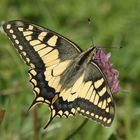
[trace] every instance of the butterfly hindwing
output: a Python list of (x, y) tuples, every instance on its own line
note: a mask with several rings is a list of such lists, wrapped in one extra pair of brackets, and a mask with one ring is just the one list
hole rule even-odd
[(104, 75), (100, 70), (100, 68), (94, 63), (90, 63), (92, 64), (89, 64), (86, 70), (85, 77), (83, 81), (83, 86), (79, 89), (81, 92), (75, 102), (77, 102), (77, 111), (88, 118), (90, 118), (99, 122), (105, 126), (110, 126), (114, 118), (115, 108), (114, 109), (114, 104), (111, 92), (108, 84)]
[[(92, 62), (85, 67), (81, 67), (80, 71), (75, 69), (73, 65), (72, 64), (70, 70), (68, 71), (61, 76), (65, 77), (61, 82), (63, 89), (60, 91), (59, 96), (60, 97), (66, 102), (71, 103), (71, 101), (73, 105), (72, 108), (73, 108), (79, 113), (88, 118), (90, 118), (99, 122), (105, 126), (110, 126), (114, 118), (114, 114), (115, 112), (114, 108), (114, 104), (110, 89), (105, 77), (98, 66)], [(71, 75), (72, 73), (74, 76)], [(70, 76), (68, 77), (69, 74)]]

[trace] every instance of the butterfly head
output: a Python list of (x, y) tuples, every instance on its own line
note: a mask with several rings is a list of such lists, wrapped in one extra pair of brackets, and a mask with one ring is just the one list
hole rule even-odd
[(92, 60), (93, 56), (97, 54), (98, 50), (99, 49), (95, 46), (91, 46), (87, 51), (88, 57), (87, 58), (88, 62)]

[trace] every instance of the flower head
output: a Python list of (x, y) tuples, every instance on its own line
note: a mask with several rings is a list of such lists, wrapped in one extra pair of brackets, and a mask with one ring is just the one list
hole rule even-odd
[(111, 88), (112, 93), (116, 93), (120, 91), (119, 78), (119, 72), (115, 69), (114, 69), (112, 64), (109, 63), (109, 60), (111, 56), (111, 53), (106, 54), (103, 50), (104, 49), (98, 48), (97, 47), (97, 51), (96, 53), (93, 57), (93, 59), (98, 65), (102, 70), (106, 77)]

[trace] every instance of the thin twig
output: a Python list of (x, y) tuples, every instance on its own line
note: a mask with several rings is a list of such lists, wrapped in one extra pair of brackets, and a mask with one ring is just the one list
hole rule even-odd
[(4, 117), (6, 110), (4, 109), (0, 109), (0, 125)]
[(34, 109), (34, 140), (38, 140), (38, 126), (37, 121), (38, 117), (37, 106), (35, 106)]

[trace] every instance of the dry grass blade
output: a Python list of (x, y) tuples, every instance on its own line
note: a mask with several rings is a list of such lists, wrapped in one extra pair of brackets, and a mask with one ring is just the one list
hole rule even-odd
[(0, 109), (0, 125), (4, 117), (6, 110), (4, 109)]

